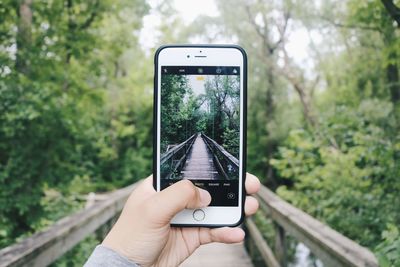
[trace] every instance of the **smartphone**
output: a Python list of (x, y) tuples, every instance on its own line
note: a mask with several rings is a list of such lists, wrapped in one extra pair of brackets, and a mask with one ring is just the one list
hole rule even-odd
[(245, 192), (244, 188), (246, 163), (246, 125), (247, 103), (247, 57), (243, 48), (235, 45), (167, 45), (159, 48), (155, 54), (154, 105), (154, 156), (153, 167), (154, 187), (158, 192), (183, 179), (189, 179), (197, 186), (206, 190), (211, 194), (212, 200), (208, 207), (194, 210), (186, 209), (177, 214), (171, 221), (172, 226), (205, 226), (210, 227), (233, 226), (239, 225), (243, 221)]

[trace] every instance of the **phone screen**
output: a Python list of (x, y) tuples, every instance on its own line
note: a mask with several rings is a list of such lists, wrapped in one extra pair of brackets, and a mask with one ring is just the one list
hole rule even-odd
[(240, 141), (240, 93), (241, 79), (239, 66), (161, 66), (160, 149), (160, 185), (163, 189), (182, 179), (189, 179), (197, 186), (207, 190), (212, 196), (211, 206), (238, 206), (239, 179), (240, 171), (239, 167)]

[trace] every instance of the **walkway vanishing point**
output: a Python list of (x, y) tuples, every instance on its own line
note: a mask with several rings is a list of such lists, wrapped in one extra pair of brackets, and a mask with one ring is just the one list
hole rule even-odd
[(237, 179), (239, 174), (239, 160), (227, 151), (218, 143), (203, 133), (196, 133), (181, 143), (174, 146), (161, 155), (160, 162), (162, 179), (189, 179), (196, 180)]
[(196, 179), (201, 180), (203, 179), (208, 180), (213, 179), (218, 179), (219, 175), (214, 163), (212, 154), (210, 150), (203, 139), (200, 134), (197, 134), (196, 138), (188, 155), (184, 166), (181, 172), (182, 179)]

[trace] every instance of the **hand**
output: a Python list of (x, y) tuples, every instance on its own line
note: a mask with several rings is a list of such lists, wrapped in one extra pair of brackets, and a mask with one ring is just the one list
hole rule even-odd
[[(104, 240), (103, 245), (117, 252), (143, 267), (158, 266), (166, 267), (177, 266), (187, 258), (201, 245), (213, 242), (234, 243), (243, 241), (245, 233), (240, 227), (232, 228), (228, 227), (216, 228), (194, 227), (186, 228), (170, 227), (170, 220), (180, 211), (186, 208), (194, 209), (208, 206), (211, 200), (210, 194), (206, 191), (195, 186), (188, 180), (182, 180), (159, 192), (154, 191), (152, 184), (152, 175), (143, 181), (132, 193), (126, 203), (118, 220)], [(245, 185), (247, 194), (255, 194), (260, 188), (259, 178), (247, 173)], [(245, 213), (248, 217), (257, 211), (259, 205), (257, 200), (251, 196), (246, 196), (245, 205)]]

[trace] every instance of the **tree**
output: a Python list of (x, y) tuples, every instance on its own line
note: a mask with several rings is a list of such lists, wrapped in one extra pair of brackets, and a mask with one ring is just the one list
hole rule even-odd
[(182, 143), (192, 135), (194, 134), (194, 124), (191, 120), (194, 111), (192, 101), (188, 102), (186, 98), (190, 98), (193, 94), (187, 77), (183, 75), (161, 75), (161, 115), (162, 113), (161, 122), (161, 149), (162, 153), (166, 151), (169, 145), (174, 145)]
[(32, 11), (31, 7), (32, 3), (32, 0), (25, 0), (20, 2), (17, 6), (18, 22), (18, 27), (16, 40), (17, 48), (16, 69), (22, 73), (28, 74), (28, 70), (29, 58), (28, 59), (29, 54), (29, 50), (32, 45), (32, 35), (31, 31), (32, 23)]
[[(93, 190), (106, 190), (127, 184), (148, 173), (150, 163), (145, 160), (151, 158), (151, 117), (149, 99), (138, 93), (137, 106), (119, 104), (111, 108), (107, 104), (118, 85), (119, 93), (129, 96), (145, 87), (151, 80), (149, 73), (142, 74), (139, 86), (131, 90), (132, 76), (114, 77), (113, 63), (102, 59), (111, 54), (120, 59), (128, 49), (137, 50), (136, 43), (123, 42), (119, 43), (102, 34), (105, 28), (111, 28), (115, 25), (104, 25), (104, 19), (117, 18), (126, 14), (120, 10), (129, 9), (129, 18), (134, 14), (135, 19), (123, 19), (127, 31), (140, 28), (143, 15), (147, 12), (147, 5), (142, 0), (117, 2), (109, 1), (84, 1), (72, 0), (48, 2), (24, 0), (20, 1), (1, 1), (0, 6), (1, 17), (0, 38), (1, 42), (0, 51), (2, 62), (0, 74), (0, 183), (3, 187), (0, 194), (0, 247), (10, 244), (17, 238), (40, 229), (79, 206), (76, 200), (69, 200), (67, 204), (57, 201), (62, 207), (52, 209), (46, 200), (48, 190), (58, 191), (60, 199), (72, 194), (83, 194)], [(143, 128), (134, 129), (139, 122), (143, 124)], [(115, 51), (108, 51), (115, 46)]]
[[(398, 63), (395, 59), (399, 57), (398, 54), (398, 49), (389, 46), (395, 46), (396, 42), (399, 43), (394, 36), (395, 34), (395, 25), (390, 25), (389, 22), (384, 35), (385, 37), (384, 39), (386, 43), (390, 50), (388, 54), (389, 60), (387, 67), (387, 77), (391, 94), (392, 102), (400, 102), (400, 88), (399, 67)], [(381, 0), (385, 8), (394, 21), (397, 23), (397, 28), (400, 28), (400, 8), (396, 6), (394, 2), (390, 0)]]
[(240, 123), (239, 125), (240, 117), (239, 111), (240, 99), (240, 80), (239, 76), (221, 75), (207, 77), (205, 84), (205, 94), (201, 96), (208, 108), (207, 112), (203, 112), (203, 116), (206, 118), (206, 124), (205, 133), (219, 144), (223, 145), (225, 149), (229, 151), (238, 158)]

